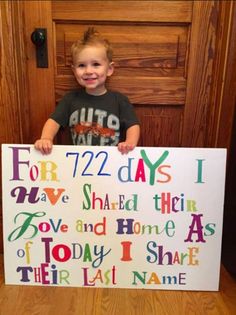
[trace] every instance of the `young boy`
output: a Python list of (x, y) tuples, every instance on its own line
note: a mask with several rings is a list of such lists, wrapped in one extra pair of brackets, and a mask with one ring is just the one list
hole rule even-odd
[(105, 39), (93, 28), (88, 28), (81, 40), (73, 44), (71, 49), (73, 62), (72, 69), (77, 81), (83, 88), (66, 94), (59, 103), (54, 112), (46, 122), (43, 128), (41, 138), (35, 142), (35, 148), (44, 154), (48, 154), (52, 151), (53, 140), (60, 127), (70, 127), (73, 144), (78, 145), (117, 145), (120, 152), (125, 154), (134, 149), (138, 142), (140, 133), (139, 123), (132, 106), (127, 97), (118, 92), (108, 91), (106, 88), (106, 79), (112, 75), (114, 70), (114, 64), (112, 61), (113, 52), (109, 42)]

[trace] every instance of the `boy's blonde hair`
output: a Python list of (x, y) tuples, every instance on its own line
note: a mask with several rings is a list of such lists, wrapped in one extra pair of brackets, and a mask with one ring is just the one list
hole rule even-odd
[(106, 51), (107, 57), (110, 62), (112, 62), (113, 55), (113, 51), (110, 43), (107, 39), (103, 38), (99, 32), (93, 27), (89, 27), (84, 33), (82, 38), (76, 42), (72, 45), (71, 50), (73, 64), (77, 63), (76, 62), (76, 58), (77, 56), (81, 51), (83, 49), (87, 46), (104, 46), (104, 47)]

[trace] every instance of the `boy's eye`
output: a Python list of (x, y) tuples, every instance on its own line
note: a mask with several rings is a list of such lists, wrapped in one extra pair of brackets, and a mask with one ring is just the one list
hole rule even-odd
[(81, 63), (82, 64), (78, 64), (77, 63), (76, 68), (81, 68), (85, 67), (85, 65)]
[(97, 67), (101, 65), (99, 64), (101, 63), (95, 62), (94, 61), (93, 66)]

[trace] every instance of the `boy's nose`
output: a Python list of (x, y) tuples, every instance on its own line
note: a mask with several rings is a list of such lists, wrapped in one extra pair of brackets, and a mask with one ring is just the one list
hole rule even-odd
[(89, 64), (87, 67), (86, 65), (85, 72), (88, 74), (92, 73), (92, 68)]

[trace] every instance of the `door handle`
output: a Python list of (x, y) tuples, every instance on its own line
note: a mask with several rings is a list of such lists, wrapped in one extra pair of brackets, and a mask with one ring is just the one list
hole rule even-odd
[(31, 36), (31, 40), (35, 46), (36, 48), (36, 59), (37, 67), (40, 68), (48, 68), (48, 58), (47, 39), (47, 29), (45, 28), (37, 28), (32, 32)]

